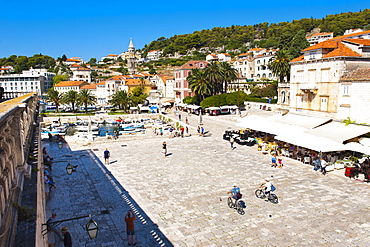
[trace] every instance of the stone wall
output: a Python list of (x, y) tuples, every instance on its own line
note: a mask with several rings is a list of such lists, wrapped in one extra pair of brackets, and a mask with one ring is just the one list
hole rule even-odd
[(23, 182), (25, 177), (29, 177), (31, 172), (31, 167), (27, 164), (27, 160), (29, 151), (32, 146), (32, 135), (35, 128), (35, 123), (39, 101), (36, 93), (31, 93), (6, 101), (0, 104), (0, 234), (0, 246), (13, 246), (17, 222), (17, 211), (14, 205), (20, 203), (21, 196), (23, 188)]

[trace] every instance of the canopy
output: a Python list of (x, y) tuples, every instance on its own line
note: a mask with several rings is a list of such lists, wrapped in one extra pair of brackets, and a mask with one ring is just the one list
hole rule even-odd
[(230, 106), (226, 105), (219, 107), (222, 109), (237, 109), (239, 108), (235, 105)]
[(141, 109), (139, 110), (144, 111), (148, 111), (151, 109), (147, 106), (143, 106), (139, 108)]
[(279, 115), (273, 117), (274, 121), (277, 122), (287, 124), (291, 124), (297, 126), (303, 127), (308, 129), (312, 129), (321, 125), (329, 122), (333, 120), (329, 118), (317, 117), (307, 116), (303, 115), (291, 114), (290, 113), (283, 116)]
[(213, 110), (211, 111), (216, 110), (220, 110), (220, 107), (209, 107), (205, 109), (208, 110)]
[(325, 137), (341, 143), (348, 140), (362, 135), (370, 132), (370, 128), (366, 126), (365, 126), (350, 124), (346, 126), (345, 124), (338, 122), (331, 122), (311, 130), (307, 133), (321, 137)]
[(276, 136), (275, 135), (275, 139), (296, 145), (302, 147), (320, 152), (340, 151), (345, 150), (345, 145), (344, 145), (340, 143), (324, 137), (320, 137), (316, 136), (303, 132), (298, 135), (296, 134), (298, 133), (290, 132), (292, 133), (287, 132), (287, 133)]
[(270, 117), (266, 118), (254, 115), (249, 115), (247, 116), (242, 118), (239, 123), (236, 124), (237, 126), (245, 128), (249, 128), (255, 130), (276, 135), (282, 134), (285, 133), (302, 133), (307, 130), (307, 129), (297, 126), (275, 122), (274, 123), (273, 118)]
[(369, 146), (365, 146), (359, 143), (355, 142), (350, 142), (344, 145), (346, 149), (344, 150), (348, 150), (357, 152), (362, 153), (368, 155), (370, 155), (370, 148)]

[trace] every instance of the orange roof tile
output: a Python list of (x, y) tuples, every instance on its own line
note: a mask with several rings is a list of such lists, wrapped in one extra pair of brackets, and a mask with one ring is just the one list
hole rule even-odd
[(370, 68), (359, 68), (355, 70), (353, 70), (342, 76), (343, 77), (339, 80), (342, 81), (369, 81), (370, 79)]
[(307, 51), (320, 49), (327, 48), (337, 48), (338, 42), (336, 41), (331, 40), (327, 40), (322, 42), (321, 42), (315, 45), (314, 45), (302, 50), (303, 51)]
[(264, 49), (265, 48), (254, 48), (250, 50), (250, 52), (253, 51), (260, 51)]
[(360, 32), (348, 34), (349, 35), (338, 36), (331, 39), (329, 40), (336, 40), (348, 38), (353, 37), (359, 36), (365, 34), (369, 34), (370, 32), (370, 30), (368, 30), (366, 31)]
[(361, 45), (366, 46), (370, 46), (370, 39), (344, 39), (342, 40), (348, 42)]
[(298, 57), (293, 59), (294, 60), (289, 61), (291, 62), (295, 62), (302, 61), (304, 60), (304, 55), (302, 55)]
[(189, 61), (183, 65), (178, 69), (182, 70), (186, 69), (188, 70), (196, 68), (200, 67), (199, 66), (199, 64), (203, 63), (204, 67), (208, 66), (209, 63), (205, 61), (199, 60), (192, 60), (190, 61)]
[(56, 85), (53, 87), (59, 87), (74, 86), (78, 86), (84, 83), (87, 83), (84, 81), (62, 81), (60, 82)]
[(88, 84), (90, 85), (85, 85), (80, 88), (82, 89), (96, 89), (96, 84)]
[(125, 79), (125, 84), (128, 85), (139, 85), (141, 83), (140, 79), (127, 79), (126, 81)]
[(323, 54), (323, 58), (334, 57), (342, 56), (351, 57), (361, 57), (361, 55), (343, 44), (344, 43), (338, 42), (338, 48), (324, 55)]
[(98, 85), (105, 85), (106, 84), (105, 81), (101, 81), (101, 82), (95, 84)]
[(66, 59), (67, 62), (82, 62), (80, 60), (76, 59)]
[(70, 64), (70, 67), (82, 67), (82, 66), (76, 63), (72, 63), (74, 64)]
[(79, 71), (90, 71), (90, 69), (82, 67), (77, 69)]

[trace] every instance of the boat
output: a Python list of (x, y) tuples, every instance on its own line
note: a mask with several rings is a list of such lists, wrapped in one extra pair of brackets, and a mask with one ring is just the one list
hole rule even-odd
[(118, 123), (114, 120), (110, 118), (109, 118), (105, 120), (105, 123), (108, 124), (114, 124)]

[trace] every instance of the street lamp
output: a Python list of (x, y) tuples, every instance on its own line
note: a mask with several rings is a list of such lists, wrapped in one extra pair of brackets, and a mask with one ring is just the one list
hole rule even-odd
[(92, 219), (90, 219), (90, 220), (86, 225), (86, 230), (90, 238), (91, 239), (95, 239), (97, 236), (98, 230), (99, 228), (97, 223)]
[(69, 162), (67, 166), (66, 165), (66, 170), (68, 175), (71, 175), (74, 170), (73, 164), (72, 166)]
[(60, 141), (58, 144), (59, 149), (62, 149), (63, 145), (64, 144)]

